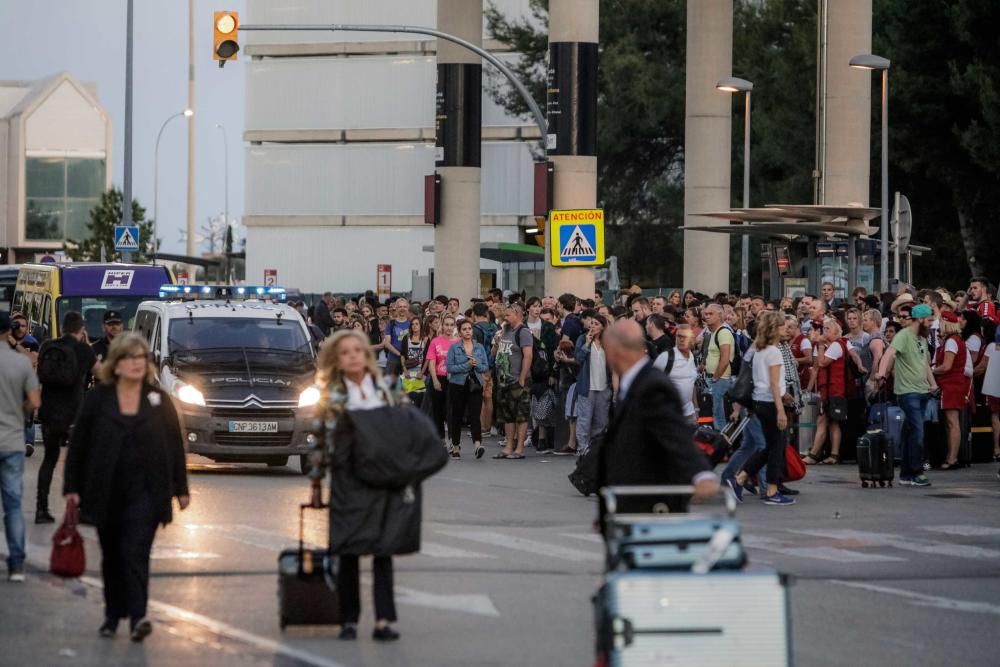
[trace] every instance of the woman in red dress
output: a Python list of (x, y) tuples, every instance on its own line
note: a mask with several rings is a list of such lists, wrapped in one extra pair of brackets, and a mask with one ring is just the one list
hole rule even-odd
[(944, 311), (941, 315), (940, 329), (938, 335), (940, 340), (936, 352), (933, 372), (941, 391), (941, 408), (947, 430), (948, 446), (946, 461), (941, 465), (941, 470), (953, 470), (962, 466), (958, 462), (961, 432), (960, 425), (960, 411), (967, 408), (971, 383), (971, 359), (965, 343), (961, 336), (961, 328), (958, 315), (949, 311)]

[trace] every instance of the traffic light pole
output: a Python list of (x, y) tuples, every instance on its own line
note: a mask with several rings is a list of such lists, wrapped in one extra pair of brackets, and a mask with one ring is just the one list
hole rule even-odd
[[(133, 95), (133, 0), (127, 0), (126, 30), (127, 34), (126, 51), (125, 113), (124, 140), (124, 177), (123, 182), (122, 225), (127, 226), (133, 225), (132, 206), (132, 131)], [(122, 251), (122, 261), (127, 262), (131, 260), (131, 252)]]
[(431, 28), (414, 26), (396, 25), (315, 24), (317, 25), (301, 24), (282, 25), (274, 24), (241, 24), (238, 29), (242, 31), (309, 31), (402, 33), (426, 35), (449, 41), (477, 54), (498, 69), (517, 91), (530, 110), (541, 134), (540, 147), (543, 156), (547, 152), (546, 147), (548, 128), (545, 116), (527, 89), (510, 68), (495, 56), (483, 48), (457, 36)]

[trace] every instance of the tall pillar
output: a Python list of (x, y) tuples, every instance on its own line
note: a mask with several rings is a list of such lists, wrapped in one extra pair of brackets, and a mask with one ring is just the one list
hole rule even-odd
[[(434, 293), (458, 298), (464, 303), (480, 295), (480, 228), (482, 63), (479, 56), (453, 43), (439, 39), (437, 45), (437, 104), (436, 121), (437, 171), (441, 177), (441, 207), (440, 222), (434, 232)], [(438, 0), (438, 29), (482, 46), (483, 19), (482, 0)]]
[[(554, 163), (553, 186), (553, 205), (555, 209), (589, 209), (597, 206), (597, 84), (599, 28), (599, 0), (549, 0), (549, 89), (547, 114), (549, 130), (549, 160)], [(594, 270), (589, 267), (551, 267), (551, 244), (553, 240), (550, 224), (547, 220), (545, 236), (545, 294), (557, 296), (568, 292), (583, 298), (592, 298), (595, 290)]]
[(820, 201), (825, 204), (840, 205), (855, 202), (867, 205), (869, 201), (871, 106), (871, 72), (849, 68), (848, 63), (853, 56), (871, 52), (872, 36), (872, 0), (837, 0), (827, 4), (828, 20), (827, 29), (825, 131)]
[[(717, 81), (732, 75), (733, 0), (687, 0), (685, 143), (685, 226), (723, 225), (727, 222), (697, 216), (704, 212), (730, 209), (732, 97), (717, 91)], [(726, 234), (684, 231), (683, 286), (709, 294), (729, 290), (729, 260), (730, 236)]]

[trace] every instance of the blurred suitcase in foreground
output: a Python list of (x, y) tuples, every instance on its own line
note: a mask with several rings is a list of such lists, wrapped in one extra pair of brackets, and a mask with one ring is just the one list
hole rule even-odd
[(298, 548), (282, 550), (278, 560), (279, 627), (283, 630), (290, 625), (339, 625), (340, 613), (339, 597), (336, 589), (336, 557), (330, 555), (327, 549), (305, 549), (304, 544), (304, 510), (313, 506), (304, 503), (300, 508), (300, 528)]

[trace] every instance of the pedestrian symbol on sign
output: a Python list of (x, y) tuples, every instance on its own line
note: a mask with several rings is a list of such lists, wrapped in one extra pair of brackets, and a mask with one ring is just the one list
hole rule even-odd
[(596, 258), (596, 229), (594, 225), (580, 224), (571, 226), (564, 226), (559, 230), (560, 258), (566, 262), (594, 262)]

